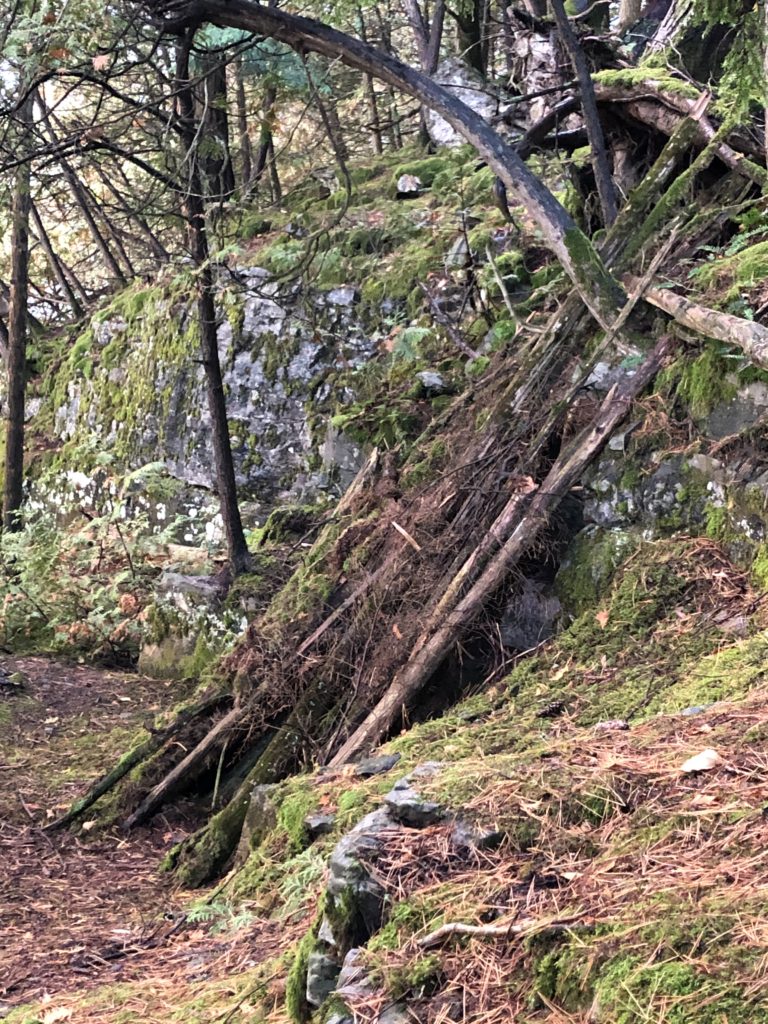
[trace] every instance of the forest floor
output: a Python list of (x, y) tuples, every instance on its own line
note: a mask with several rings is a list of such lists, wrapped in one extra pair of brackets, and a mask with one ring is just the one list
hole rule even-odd
[[(183, 1003), (214, 979), (223, 1004), (239, 991), (238, 983), (226, 981), (274, 955), (280, 944), (274, 923), (248, 920), (247, 927), (222, 927), (222, 921), (191, 921), (183, 910), (194, 900), (199, 905), (207, 894), (178, 891), (157, 868), (162, 856), (193, 827), (193, 818), (182, 810), (156, 816), (150, 826), (125, 835), (118, 828), (91, 834), (87, 820), (80, 832), (45, 832), (43, 826), (71, 804), (90, 780), (109, 767), (148, 716), (178, 701), (178, 685), (118, 672), (30, 657), (3, 660), (2, 669), (25, 676), (23, 689), (5, 683), (0, 690), (0, 855), (3, 867), (0, 882), (0, 1018), (16, 1007), (30, 1007), (23, 1021), (113, 1021), (128, 1010), (148, 1021), (169, 1021)], [(293, 939), (281, 929), (287, 944)]]

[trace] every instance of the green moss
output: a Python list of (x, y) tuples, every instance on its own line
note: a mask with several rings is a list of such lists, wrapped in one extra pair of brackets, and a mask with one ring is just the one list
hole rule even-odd
[(763, 283), (768, 274), (768, 241), (761, 241), (730, 256), (720, 258), (704, 264), (696, 269), (696, 280), (708, 289), (717, 289), (719, 298), (728, 300), (737, 297), (742, 290), (748, 290)]
[(637, 543), (637, 539), (631, 534), (623, 531), (587, 529), (583, 531), (572, 541), (556, 579), (556, 590), (567, 615), (580, 616), (595, 606), (606, 590), (618, 566)]
[(306, 1000), (306, 983), (309, 958), (317, 944), (316, 935), (319, 924), (316, 922), (312, 929), (301, 939), (293, 955), (292, 963), (287, 976), (285, 1001), (287, 1010), (292, 1020), (297, 1024), (304, 1024), (310, 1018), (310, 1007)]
[(722, 540), (726, 539), (729, 532), (729, 517), (726, 508), (722, 506), (709, 503), (705, 509), (705, 532), (707, 536), (714, 540)]
[(657, 66), (651, 66), (641, 63), (638, 67), (606, 70), (599, 71), (593, 77), (596, 84), (608, 87), (613, 86), (634, 86), (649, 83), (655, 91), (662, 91), (674, 94), (681, 97), (696, 99), (699, 94), (695, 86), (684, 80), (674, 77), (663, 69)]
[(392, 179), (392, 184), (396, 187), (398, 179), (403, 175), (410, 175), (418, 177), (424, 187), (430, 187), (438, 175), (445, 170), (450, 161), (450, 157), (443, 155), (430, 156), (400, 164), (395, 168)]
[(306, 845), (308, 836), (305, 821), (306, 817), (317, 809), (317, 796), (311, 791), (299, 789), (285, 798), (278, 809), (278, 822), (288, 835), (290, 848), (294, 852), (301, 850)]
[(768, 591), (768, 543), (762, 543), (758, 549), (752, 562), (751, 569), (751, 575), (757, 586), (763, 591)]
[(737, 385), (729, 373), (729, 366), (717, 347), (711, 344), (692, 362), (686, 362), (681, 369), (677, 386), (677, 394), (687, 405), (692, 417), (698, 420), (705, 418), (715, 406), (734, 397), (737, 391)]
[(430, 994), (438, 986), (441, 973), (441, 965), (440, 958), (435, 954), (422, 954), (417, 956), (408, 963), (388, 972), (385, 977), (385, 982), (388, 992), (395, 1001), (407, 997), (418, 999)]

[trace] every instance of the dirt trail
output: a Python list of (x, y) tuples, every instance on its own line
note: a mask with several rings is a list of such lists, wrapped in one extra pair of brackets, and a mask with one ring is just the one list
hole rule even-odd
[(151, 826), (126, 836), (118, 830), (105, 834), (44, 833), (41, 826), (70, 804), (89, 780), (113, 762), (149, 713), (178, 701), (178, 685), (82, 666), (61, 664), (41, 658), (5, 659), (0, 666), (6, 672), (21, 671), (27, 679), (21, 691), (6, 684), (0, 686), (0, 999), (8, 1007), (57, 993), (76, 990), (109, 979), (127, 979), (151, 972), (151, 957), (180, 936), (182, 894), (175, 893), (156, 867), (166, 849), (186, 834), (185, 821), (159, 816)]

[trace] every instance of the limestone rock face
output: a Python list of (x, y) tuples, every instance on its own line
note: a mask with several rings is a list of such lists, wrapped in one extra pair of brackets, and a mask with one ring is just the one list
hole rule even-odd
[[(298, 285), (273, 282), (265, 269), (232, 268), (220, 285), (228, 309), (221, 309), (218, 338), (237, 481), (243, 495), (269, 507), (280, 501), (308, 498), (336, 474), (333, 460), (338, 449), (344, 483), (355, 473), (359, 450), (338, 438), (323, 449), (323, 438), (312, 437), (308, 402), (323, 393), (323, 377), (332, 371), (362, 366), (376, 347), (356, 317), (357, 290), (343, 286), (324, 292), (307, 292)], [(211, 428), (204, 377), (193, 329), (193, 309), (182, 302), (158, 302), (133, 323), (120, 316), (91, 325), (93, 359), (88, 373), (68, 382), (65, 395), (55, 414), (55, 431), (64, 442), (81, 433), (120, 454), (128, 468), (161, 461), (170, 475), (188, 487), (212, 490), (214, 481)], [(135, 393), (136, 406), (128, 418), (114, 397), (118, 392)], [(309, 471), (323, 457), (329, 460), (320, 473)]]
[[(458, 58), (451, 58), (440, 63), (434, 77), (435, 81), (444, 86), (459, 99), (486, 120), (490, 120), (496, 112), (497, 106), (496, 99), (488, 94), (486, 85), (479, 73), (470, 68)], [(457, 147), (465, 141), (440, 115), (430, 111), (426, 111), (427, 127), (431, 139), (437, 145), (452, 147)]]

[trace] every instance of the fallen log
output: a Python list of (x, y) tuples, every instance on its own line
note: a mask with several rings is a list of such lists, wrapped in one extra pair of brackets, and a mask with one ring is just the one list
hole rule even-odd
[(195, 767), (202, 763), (215, 746), (228, 737), (244, 718), (245, 710), (237, 704), (214, 726), (189, 754), (178, 763), (147, 795), (134, 812), (123, 824), (126, 829), (133, 828), (144, 821), (172, 794)]
[(698, 124), (694, 142), (703, 147), (715, 142), (715, 153), (727, 166), (764, 187), (768, 182), (768, 171), (743, 154), (738, 152), (724, 139), (719, 136), (720, 130), (704, 115), (711, 96), (705, 92), (694, 98), (664, 89), (660, 83), (650, 78), (646, 81), (631, 85), (618, 83), (614, 84), (595, 82), (595, 94), (599, 103), (623, 103), (632, 117), (669, 136), (676, 130), (683, 118), (693, 117)]
[[(653, 287), (645, 291), (645, 300), (665, 312), (677, 322), (703, 336), (722, 341), (740, 348), (752, 363), (768, 370), (768, 329), (760, 324), (695, 303), (669, 289)], [(625, 275), (624, 280), (629, 288), (636, 279), (630, 275)]]
[(391, 729), (401, 711), (409, 706), (448, 652), (452, 644), (463, 635), (524, 554), (541, 534), (551, 513), (579, 479), (586, 468), (604, 448), (614, 430), (627, 414), (633, 400), (654, 377), (671, 349), (671, 338), (663, 336), (643, 363), (620, 387), (616, 386), (610, 391), (592, 422), (557, 459), (546, 477), (528, 502), (518, 509), (518, 516), (509, 523), (510, 529), (505, 543), (489, 562), (478, 579), (467, 593), (445, 617), (426, 642), (418, 646), (376, 706), (330, 761), (330, 766), (339, 766), (378, 741)]

